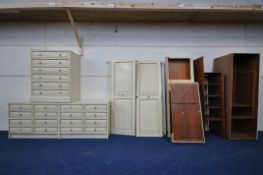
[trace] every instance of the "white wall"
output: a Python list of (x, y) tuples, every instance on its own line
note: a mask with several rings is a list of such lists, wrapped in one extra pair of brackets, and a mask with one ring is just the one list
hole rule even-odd
[[(115, 24), (93, 24), (83, 23), (78, 25), (82, 36), (84, 39), (84, 55), (81, 60), (81, 93), (83, 99), (105, 98), (109, 98), (110, 86), (110, 65), (106, 61), (114, 59), (157, 59), (163, 61), (166, 56), (176, 57), (183, 56), (189, 56), (193, 58), (204, 56), (205, 60), (205, 71), (212, 71), (213, 58), (234, 52), (250, 52), (263, 54), (263, 25), (242, 25), (238, 24), (234, 25), (224, 24), (189, 24), (185, 23), (177, 24), (118, 24), (118, 32), (115, 34)], [(68, 23), (1, 23), (0, 28), (0, 130), (7, 130), (8, 126), (8, 102), (23, 101), (29, 99), (30, 93), (30, 55), (31, 49), (57, 49), (61, 50), (66, 49), (78, 52), (75, 39)], [(263, 73), (261, 65), (260, 91), (259, 104), (259, 129), (263, 131), (263, 83), (262, 79)]]

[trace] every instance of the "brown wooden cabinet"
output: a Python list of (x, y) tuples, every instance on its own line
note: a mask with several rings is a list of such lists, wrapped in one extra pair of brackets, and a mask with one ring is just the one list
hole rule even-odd
[(171, 138), (173, 143), (204, 143), (205, 139), (204, 138), (204, 132), (203, 128), (202, 115), (200, 103), (200, 99), (198, 85), (197, 83), (176, 83), (171, 85), (171, 104), (172, 126), (173, 129)]
[(227, 138), (232, 140), (245, 139), (257, 139), (257, 122), (258, 100), (258, 94), (259, 72), (259, 62), (260, 64), (259, 54), (248, 54), (235, 53), (214, 59), (214, 71), (219, 72), (223, 72), (225, 76), (225, 98), (226, 120)]
[(193, 74), (193, 67), (192, 60), (189, 58), (173, 58), (167, 57), (165, 62), (166, 78), (166, 128), (167, 136), (169, 137), (171, 136), (172, 128), (171, 108), (170, 103), (170, 88), (171, 84), (178, 83), (185, 83), (194, 82), (193, 79), (194, 79)]
[(223, 138), (225, 138), (225, 125), (224, 102), (224, 77), (222, 73), (210, 72), (212, 73), (205, 73), (204, 70), (204, 64), (203, 57), (194, 60), (194, 69), (195, 81), (199, 83), (200, 96), (204, 125), (207, 131), (211, 131)]

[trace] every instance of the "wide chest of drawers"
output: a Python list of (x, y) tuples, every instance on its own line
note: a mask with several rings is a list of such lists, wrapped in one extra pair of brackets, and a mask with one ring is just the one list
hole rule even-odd
[(84, 101), (86, 102), (63, 103), (9, 103), (9, 138), (108, 138), (109, 134), (109, 126), (110, 122), (109, 117), (109, 109), (110, 109), (108, 101)]
[(36, 51), (32, 51), (31, 68), (31, 84), (31, 102), (71, 102), (76, 101), (80, 99), (80, 57), (74, 53), (70, 51), (40, 51), (34, 50)]

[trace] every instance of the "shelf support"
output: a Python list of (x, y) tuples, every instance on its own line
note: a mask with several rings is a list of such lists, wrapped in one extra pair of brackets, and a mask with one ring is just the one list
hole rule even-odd
[(83, 49), (83, 40), (80, 35), (77, 29), (77, 27), (74, 20), (73, 16), (70, 9), (68, 8), (66, 8), (67, 15), (72, 29), (73, 31), (78, 44), (78, 46), (80, 50), (80, 55), (83, 55), (84, 50)]

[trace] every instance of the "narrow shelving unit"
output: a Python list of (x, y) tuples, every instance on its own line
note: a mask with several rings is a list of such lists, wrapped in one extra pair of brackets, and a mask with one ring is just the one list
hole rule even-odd
[(205, 120), (205, 125), (207, 129), (208, 130), (214, 132), (219, 136), (223, 138), (225, 137), (225, 130), (224, 99), (224, 77), (222, 73), (218, 73), (212, 72), (210, 73), (205, 73), (205, 106), (204, 110), (205, 116), (204, 114)]

